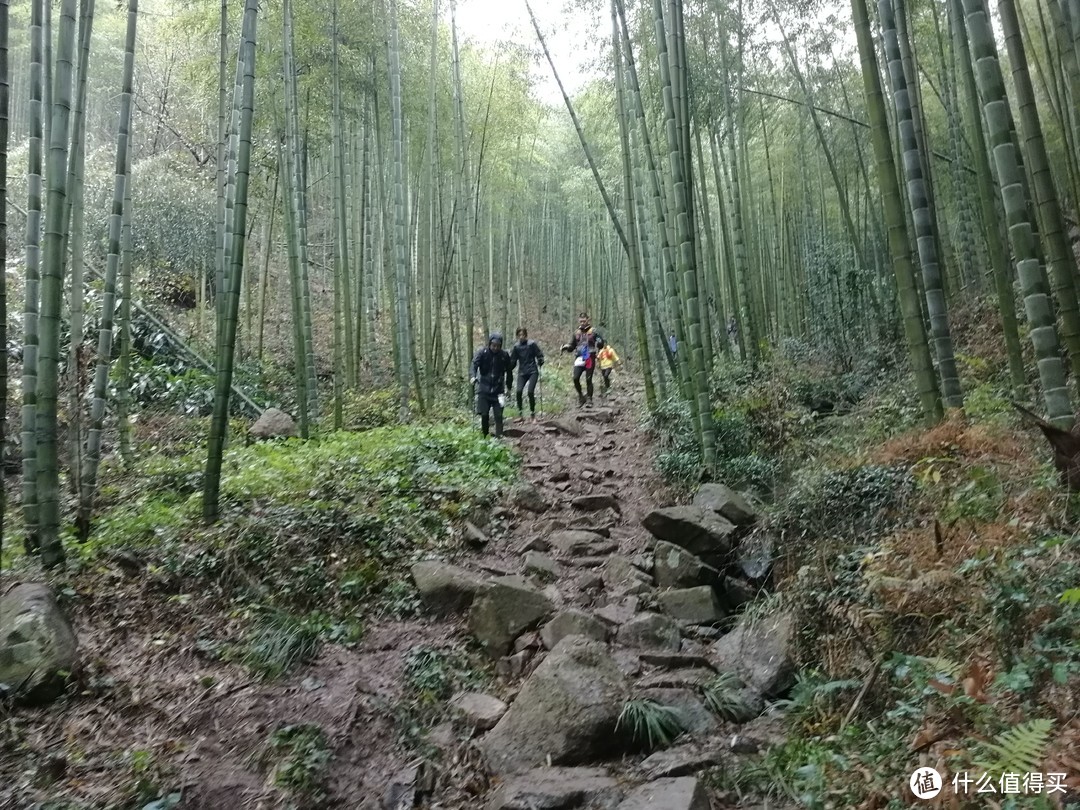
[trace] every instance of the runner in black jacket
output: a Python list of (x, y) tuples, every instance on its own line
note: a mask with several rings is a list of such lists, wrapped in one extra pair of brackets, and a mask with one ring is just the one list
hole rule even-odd
[(528, 397), (532, 420), (536, 420), (536, 405), (535, 388), (539, 379), (540, 369), (544, 363), (544, 357), (541, 349), (535, 341), (529, 340), (527, 330), (522, 326), (516, 333), (517, 340), (510, 353), (511, 369), (518, 368), (516, 392), (516, 401), (521, 420), (524, 420), (523, 407), (523, 391), (527, 388)]
[[(560, 348), (562, 352), (573, 352), (578, 349), (579, 354), (575, 359), (573, 374), (573, 383), (579, 398), (579, 406), (591, 406), (593, 397), (593, 376), (598, 352), (604, 345), (603, 337), (592, 327), (587, 312), (581, 312), (579, 318), (579, 328), (574, 334), (569, 343)], [(586, 379), (586, 385), (587, 395), (583, 392), (580, 379), (584, 372)]]
[(503, 336), (499, 333), (492, 333), (487, 346), (477, 351), (472, 361), (470, 377), (476, 390), (476, 411), (481, 417), (482, 432), (486, 437), (489, 433), (489, 412), (494, 411), (495, 437), (501, 438), (503, 430), (503, 406), (498, 400), (513, 384), (513, 369), (509, 354), (502, 348)]

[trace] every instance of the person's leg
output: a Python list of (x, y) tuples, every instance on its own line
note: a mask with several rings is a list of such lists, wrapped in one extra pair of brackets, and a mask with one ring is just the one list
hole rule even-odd
[(490, 407), (489, 397), (483, 392), (477, 392), (477, 400), (476, 411), (481, 418), (481, 428), (483, 436), (488, 436), (490, 427), (488, 412)]
[(601, 370), (602, 377), (603, 389), (605, 393), (610, 389), (610, 380), (612, 369), (610, 368)]
[[(539, 372), (537, 371), (530, 375), (527, 386), (527, 391), (531, 414), (535, 419), (536, 411), (536, 402), (535, 391), (538, 379), (539, 379)], [(520, 392), (519, 394), (519, 404), (520, 402)]]
[(586, 370), (586, 387), (588, 400), (591, 402), (594, 392), (593, 378), (595, 369), (595, 367)]
[(526, 380), (525, 376), (519, 374), (516, 384), (516, 398), (517, 408), (519, 412), (519, 416), (523, 416), (523, 390), (525, 386)]
[(503, 434), (503, 407), (499, 405), (498, 400), (497, 399), (492, 401), (492, 408), (494, 416), (494, 434), (495, 438), (501, 438)]
[(580, 379), (582, 374), (585, 370), (583, 366), (575, 366), (573, 373), (573, 383), (578, 395), (579, 405), (583, 405), (585, 402), (585, 396), (582, 390), (582, 387)]

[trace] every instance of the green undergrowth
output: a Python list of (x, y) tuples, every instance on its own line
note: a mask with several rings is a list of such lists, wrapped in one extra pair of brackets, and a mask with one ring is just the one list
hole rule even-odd
[(281, 727), (273, 732), (253, 758), (256, 764), (269, 771), (269, 781), (279, 796), (279, 807), (295, 810), (325, 807), (328, 797), (325, 783), (332, 754), (329, 743), (322, 728), (312, 724), (300, 724)]
[(448, 716), (448, 702), (458, 691), (483, 691), (493, 679), (490, 662), (478, 648), (456, 644), (443, 647), (418, 646), (411, 649), (406, 659), (402, 682), (403, 686), (400, 700), (392, 709), (398, 740), (408, 748), (434, 757), (438, 751), (426, 741), (426, 733)]
[[(1080, 729), (1073, 696), (1080, 693), (1080, 500), (1065, 490), (1051, 464), (1051, 451), (1040, 433), (1016, 416), (1005, 363), (984, 324), (997, 322), (979, 309), (969, 324), (958, 318), (957, 360), (965, 395), (965, 414), (925, 426), (911, 379), (880, 361), (828, 364), (796, 347), (774, 354), (753, 373), (738, 363), (717, 369), (712, 380), (719, 463), (713, 477), (758, 496), (767, 515), (762, 529), (775, 547), (774, 595), (748, 611), (788, 611), (798, 629), (792, 651), (801, 677), (777, 708), (785, 713), (786, 741), (741, 766), (709, 775), (717, 787), (737, 797), (768, 795), (807, 808), (916, 807), (907, 779), (920, 764), (942, 771), (950, 798), (953, 774), (1074, 772), (1080, 757)], [(651, 417), (659, 468), (672, 482), (689, 490), (698, 480), (700, 465), (688, 408), (670, 401)], [(1049, 808), (1047, 795), (996, 796), (1002, 808)], [(973, 785), (961, 807), (987, 807)]]
[(202, 653), (238, 659), (262, 677), (276, 677), (311, 657), (324, 639), (346, 643), (357, 640), (371, 615), (413, 616), (419, 603), (406, 566), (419, 556), (453, 543), (452, 526), (464, 519), (479, 520), (517, 473), (517, 459), (507, 446), (484, 438), (466, 426), (415, 424), (327, 434), (307, 442), (299, 439), (233, 446), (226, 452), (222, 473), (220, 521), (208, 527), (201, 521), (201, 487), (205, 458), (202, 452), (144, 458), (112, 485), (111, 493), (88, 543), (68, 545), (77, 569), (91, 573), (123, 553), (141, 560), (154, 583), (175, 601), (211, 600), (228, 605), (228, 615), (245, 630), (242, 644), (225, 643), (212, 635), (199, 640)]

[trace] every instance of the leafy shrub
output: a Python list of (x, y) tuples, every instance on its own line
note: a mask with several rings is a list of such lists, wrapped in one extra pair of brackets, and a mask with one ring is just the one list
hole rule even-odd
[(897, 512), (913, 492), (914, 482), (907, 468), (869, 465), (857, 467), (810, 472), (810, 476), (795, 486), (783, 504), (782, 521), (787, 529), (803, 536), (826, 536), (853, 537), (883, 530), (895, 520)]
[(312, 660), (321, 645), (320, 628), (317, 623), (308, 619), (301, 619), (283, 611), (270, 610), (263, 612), (251, 632), (246, 650), (241, 655), (242, 663), (262, 678), (269, 680), (279, 677), (293, 669), (296, 665)]
[(754, 490), (760, 494), (771, 493), (780, 474), (780, 462), (775, 459), (753, 454), (723, 460), (718, 463), (718, 477), (733, 488)]
[(670, 482), (687, 486), (698, 479), (701, 469), (701, 449), (698, 443), (694, 427), (689, 403), (672, 396), (661, 403), (646, 419), (645, 428), (653, 438), (657, 447), (655, 463), (662, 476)]
[(332, 753), (324, 731), (320, 726), (312, 724), (299, 724), (285, 726), (274, 731), (255, 759), (263, 766), (276, 759), (271, 779), (272, 784), (294, 801), (289, 807), (323, 807), (327, 798), (325, 782)]
[(353, 430), (364, 430), (393, 425), (398, 422), (398, 411), (400, 403), (400, 396), (398, 391), (392, 388), (382, 388), (364, 392), (356, 391), (346, 392), (342, 406), (343, 418), (346, 427)]

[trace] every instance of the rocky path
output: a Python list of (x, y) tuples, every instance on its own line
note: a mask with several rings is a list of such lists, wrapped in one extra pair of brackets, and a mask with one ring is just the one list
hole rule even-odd
[[(736, 767), (738, 758), (778, 739), (779, 719), (762, 712), (767, 700), (791, 686), (790, 627), (783, 617), (749, 623), (734, 615), (761, 589), (770, 562), (751, 531), (759, 515), (742, 497), (719, 485), (705, 485), (690, 505), (678, 505), (655, 474), (648, 440), (636, 423), (640, 410), (635, 393), (609, 403), (536, 424), (513, 424), (507, 434), (524, 456), (524, 480), (482, 526), (468, 525), (464, 543), (472, 549), (453, 561), (425, 561), (414, 566), (413, 575), (429, 615), (459, 618), (496, 663), (499, 681), (490, 694), (464, 693), (453, 699), (455, 720), (431, 734), (446, 746), (443, 762), (451, 765), (440, 780), (410, 768), (390, 784), (383, 806), (529, 810), (533, 808), (700, 810), (764, 805), (711, 788), (701, 774), (716, 766)], [(677, 717), (680, 734), (674, 746), (650, 755), (622, 713), (628, 701), (653, 701)]]

